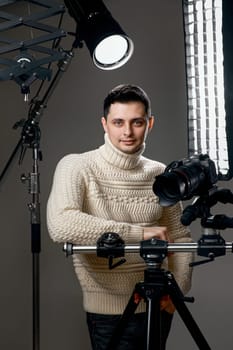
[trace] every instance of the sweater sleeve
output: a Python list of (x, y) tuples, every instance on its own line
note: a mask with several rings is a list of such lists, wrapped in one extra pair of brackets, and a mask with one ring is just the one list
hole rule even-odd
[[(160, 219), (159, 224), (168, 228), (168, 231), (171, 241), (179, 243), (182, 242), (192, 242), (191, 234), (189, 229), (181, 224), (180, 219), (182, 212), (182, 206), (181, 202), (180, 202), (173, 206), (163, 208), (163, 213)], [(189, 267), (189, 263), (193, 261), (194, 257), (193, 253), (187, 252), (179, 252), (171, 254), (168, 258), (168, 266), (169, 270), (173, 273), (176, 280), (179, 286), (185, 295), (190, 289), (191, 287), (192, 268)]]
[(52, 239), (57, 242), (69, 242), (81, 245), (95, 245), (99, 237), (106, 232), (114, 232), (119, 234), (125, 242), (133, 242), (142, 240), (143, 229), (139, 226), (104, 219), (87, 214), (83, 210), (84, 198), (87, 185), (85, 179), (86, 174), (85, 169), (85, 162), (80, 154), (71, 154), (61, 159), (56, 168), (54, 175), (52, 188), (47, 203), (47, 225), (49, 233)]

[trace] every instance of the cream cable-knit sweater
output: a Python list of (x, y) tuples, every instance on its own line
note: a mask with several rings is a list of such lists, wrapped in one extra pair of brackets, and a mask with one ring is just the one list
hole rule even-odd
[[(164, 164), (147, 159), (141, 155), (144, 150), (144, 145), (138, 153), (129, 156), (115, 148), (111, 143), (106, 133), (105, 136), (105, 144), (98, 149), (81, 154), (71, 154), (64, 157), (58, 164), (54, 176), (53, 184), (47, 207), (47, 220), (48, 228), (51, 238), (57, 242), (70, 242), (80, 245), (96, 245), (97, 240), (104, 232), (117, 232), (127, 244), (138, 243), (143, 239), (143, 226), (167, 226), (171, 239), (177, 242), (191, 242), (189, 231), (180, 224), (181, 204), (172, 207), (162, 208), (152, 190), (152, 186), (156, 176), (164, 171)], [(138, 253), (127, 253), (126, 258), (126, 263), (109, 271), (107, 258), (98, 258), (95, 254), (73, 254), (73, 260), (76, 273), (83, 291), (84, 309), (89, 312), (108, 314), (119, 314), (123, 312), (137, 282), (143, 281), (144, 275), (145, 263)], [(173, 273), (181, 289), (185, 293), (190, 289), (191, 281), (191, 270), (188, 263), (192, 260), (192, 253), (175, 253), (168, 258), (168, 267)], [(136, 311), (140, 312), (145, 310), (145, 303), (141, 302)], [(167, 266), (166, 260), (163, 265)]]

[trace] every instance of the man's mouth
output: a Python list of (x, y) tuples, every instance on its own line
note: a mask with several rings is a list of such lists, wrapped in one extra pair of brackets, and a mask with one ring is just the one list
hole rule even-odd
[(127, 144), (132, 144), (136, 141), (132, 140), (121, 140), (122, 143)]

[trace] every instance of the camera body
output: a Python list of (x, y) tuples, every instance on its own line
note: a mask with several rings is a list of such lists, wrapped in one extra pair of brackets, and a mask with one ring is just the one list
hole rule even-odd
[(159, 197), (159, 201), (162, 206), (170, 206), (181, 200), (187, 200), (196, 195), (200, 196), (208, 192), (218, 180), (218, 176), (216, 170), (215, 163), (211, 160), (207, 154), (202, 154), (198, 155), (194, 155), (189, 158), (185, 158), (181, 160), (174, 161), (167, 166), (163, 174), (157, 176), (153, 185), (153, 192)]

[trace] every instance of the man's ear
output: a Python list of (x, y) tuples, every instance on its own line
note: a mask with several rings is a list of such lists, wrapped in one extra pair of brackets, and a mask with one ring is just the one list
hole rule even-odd
[(154, 116), (150, 116), (149, 121), (148, 127), (148, 131), (149, 131), (153, 128), (154, 124), (155, 121)]
[(104, 116), (101, 118), (101, 122), (104, 130), (107, 134), (107, 121), (105, 117)]

